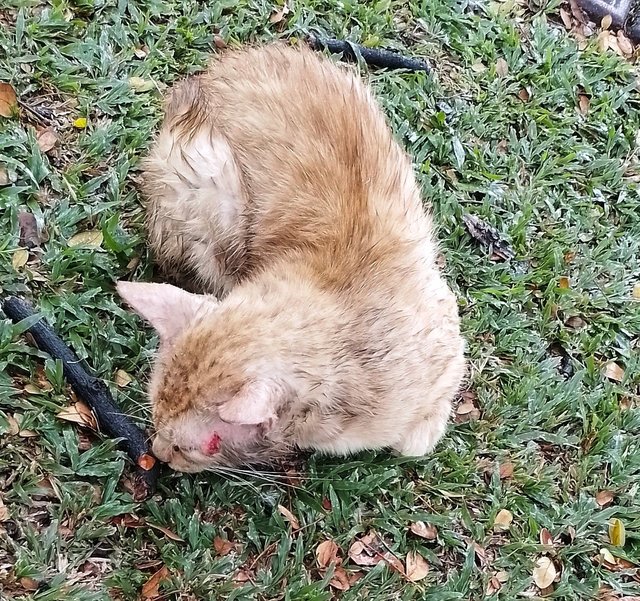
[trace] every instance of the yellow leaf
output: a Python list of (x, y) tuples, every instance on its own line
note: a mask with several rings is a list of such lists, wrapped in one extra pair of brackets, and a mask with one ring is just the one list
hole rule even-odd
[(501, 509), (496, 516), (494, 523), (494, 530), (508, 530), (510, 525), (513, 520), (513, 515), (509, 510), (505, 509)]
[(14, 89), (9, 83), (0, 82), (0, 116), (10, 118), (17, 112), (17, 97)]
[(130, 86), (134, 91), (139, 92), (144, 92), (149, 91), (155, 87), (154, 82), (150, 80), (146, 80), (140, 77), (134, 76), (129, 78), (128, 82)]
[(608, 30), (611, 26), (612, 22), (612, 18), (611, 14), (607, 14), (602, 18), (601, 23), (601, 28), (604, 30)]
[(429, 570), (429, 566), (426, 560), (421, 555), (413, 551), (408, 553), (406, 560), (406, 571), (405, 571), (407, 579), (412, 582), (416, 582), (425, 578), (428, 574)]
[(22, 267), (27, 263), (29, 256), (29, 252), (25, 249), (17, 249), (13, 255), (12, 260), (12, 265), (15, 270), (17, 270)]
[(564, 289), (569, 289), (570, 287), (570, 282), (568, 277), (564, 276), (563, 276), (559, 278), (559, 288)]
[(634, 299), (640, 300), (640, 282), (637, 282), (634, 286), (633, 288), (632, 295)]
[(73, 127), (74, 127), (78, 129), (82, 129), (86, 128), (87, 124), (87, 119), (84, 117), (79, 117), (73, 121)]
[(81, 232), (73, 236), (68, 242), (69, 247), (76, 247), (99, 248), (103, 241), (103, 234), (99, 231), (84, 231), (86, 232)]
[(542, 556), (537, 560), (536, 565), (533, 571), (533, 579), (536, 585), (541, 589), (545, 589), (553, 583), (556, 577), (557, 573), (554, 563), (548, 556)]
[(117, 386), (121, 388), (126, 386), (132, 382), (132, 378), (125, 370), (120, 369), (116, 371), (115, 378), (115, 382)]
[(624, 547), (626, 539), (625, 527), (623, 523), (620, 519), (616, 518), (611, 518), (609, 525), (609, 536), (611, 543), (615, 546), (620, 547)]

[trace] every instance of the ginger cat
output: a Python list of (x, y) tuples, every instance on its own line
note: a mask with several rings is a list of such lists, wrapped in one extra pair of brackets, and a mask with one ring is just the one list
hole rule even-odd
[(168, 98), (163, 125), (144, 166), (150, 244), (162, 267), (190, 278), (200, 296), (167, 284), (118, 282), (118, 293), (157, 330), (161, 344), (149, 387), (156, 433), (152, 451), (177, 471), (192, 472), (223, 466), (270, 462), (299, 448), (337, 454), (389, 447), (404, 455), (421, 456), (431, 451), (446, 430), (452, 400), (463, 378), (465, 363), (456, 300), (438, 270), (432, 223), (424, 211), (410, 161), (394, 138), (371, 92), (357, 76), (309, 50), (274, 44), (228, 52), (214, 59), (207, 72), (178, 84)]

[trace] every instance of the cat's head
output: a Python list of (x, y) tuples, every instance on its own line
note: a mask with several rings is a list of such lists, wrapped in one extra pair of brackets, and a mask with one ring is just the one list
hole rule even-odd
[(119, 282), (117, 288), (119, 293), (135, 311), (152, 325), (158, 333), (160, 344), (149, 387), (155, 431), (153, 453), (177, 471), (193, 472), (225, 466), (264, 462), (286, 453), (287, 449), (280, 432), (279, 413), (286, 402), (288, 393), (283, 385), (253, 363), (250, 339), (239, 336), (237, 327), (226, 319), (219, 318), (219, 303), (214, 297), (189, 293), (179, 288), (166, 284)]

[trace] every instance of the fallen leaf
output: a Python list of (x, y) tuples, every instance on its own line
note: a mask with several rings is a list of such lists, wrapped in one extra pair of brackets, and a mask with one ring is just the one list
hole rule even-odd
[(632, 297), (635, 299), (640, 300), (640, 282), (636, 282), (638, 283), (635, 283), (632, 292)]
[(596, 39), (598, 48), (601, 52), (605, 52), (609, 48), (610, 44), (610, 40), (612, 36), (610, 32), (605, 29), (598, 34)]
[(4, 166), (0, 165), (0, 186), (5, 186), (11, 183), (11, 181), (8, 170)]
[(553, 546), (553, 537), (550, 532), (547, 528), (542, 528), (539, 535), (540, 543), (545, 546)]
[(292, 512), (282, 505), (278, 505), (278, 509), (280, 513), (291, 525), (293, 530), (295, 531), (300, 529), (300, 525), (298, 520)]
[(233, 581), (240, 583), (242, 583), (247, 582), (251, 580), (252, 576), (250, 572), (246, 570), (238, 570), (234, 576), (233, 577)]
[(437, 537), (437, 530), (435, 526), (425, 524), (423, 521), (419, 521), (411, 523), (410, 527), (410, 531), (417, 536), (418, 536), (427, 540), (435, 540)]
[(496, 516), (493, 527), (495, 531), (496, 530), (503, 531), (508, 530), (513, 520), (513, 515), (509, 510), (505, 509), (501, 509)]
[(529, 91), (525, 88), (522, 88), (518, 93), (517, 95), (520, 100), (524, 102), (528, 102), (530, 99), (530, 95)]
[(28, 577), (21, 577), (20, 580), (20, 584), (22, 588), (28, 591), (36, 591), (39, 587), (38, 583), (35, 579)]
[(125, 371), (121, 369), (117, 369), (115, 376), (115, 382), (117, 386), (121, 388), (126, 386), (133, 381), (132, 380), (131, 376)]
[(607, 14), (602, 18), (601, 23), (601, 29), (606, 30), (608, 30), (611, 26), (612, 22), (612, 18), (611, 14)]
[(624, 547), (626, 540), (626, 535), (624, 523), (620, 519), (616, 518), (611, 518), (609, 525), (609, 536), (611, 543), (615, 546), (620, 547)]
[(159, 589), (161, 583), (167, 579), (169, 575), (169, 571), (167, 567), (163, 566), (150, 577), (142, 587), (141, 596), (146, 599), (153, 599), (160, 596)]
[(610, 362), (605, 365), (604, 375), (608, 378), (615, 381), (620, 382), (624, 379), (625, 373), (624, 369), (619, 365), (615, 362)]
[(416, 582), (425, 578), (428, 574), (429, 570), (429, 566), (426, 560), (419, 554), (416, 552), (412, 551), (408, 553), (406, 560), (406, 578), (412, 582)]
[(275, 24), (279, 23), (284, 20), (286, 16), (290, 11), (286, 1), (281, 8), (276, 10), (270, 15), (269, 20), (270, 24)]
[(581, 114), (583, 115), (587, 115), (589, 111), (590, 104), (590, 100), (588, 96), (584, 94), (580, 94), (578, 97), (579, 106)]
[(471, 237), (482, 245), (486, 247), (496, 256), (504, 260), (509, 260), (515, 257), (515, 252), (507, 242), (502, 237), (497, 229), (485, 222), (475, 215), (468, 214), (464, 214), (462, 218), (465, 225)]
[(221, 556), (225, 556), (232, 552), (235, 548), (235, 544), (226, 539), (216, 536), (213, 541), (213, 546), (215, 551), (217, 555)]
[(588, 325), (585, 320), (580, 317), (576, 316), (572, 316), (565, 321), (565, 325), (574, 329), (579, 329), (583, 328)]
[(58, 140), (58, 137), (55, 131), (52, 127), (48, 127), (40, 130), (37, 134), (36, 138), (37, 144), (42, 153), (46, 153), (54, 148)]
[(0, 82), (0, 116), (8, 118), (13, 116), (17, 111), (17, 97), (14, 88), (9, 84), (4, 82)]
[(12, 259), (12, 267), (16, 270), (20, 269), (21, 267), (25, 266), (28, 261), (29, 256), (29, 252), (25, 249), (19, 249), (14, 252)]
[(151, 454), (144, 453), (138, 458), (137, 462), (138, 466), (147, 471), (151, 470), (156, 464), (156, 460)]
[(22, 437), (23, 438), (30, 438), (37, 437), (38, 433), (35, 431), (27, 429), (22, 429), (18, 432), (18, 436)]
[(480, 74), (486, 72), (487, 68), (479, 59), (471, 65), (471, 69), (476, 73)]
[(149, 522), (146, 522), (146, 525), (152, 528), (161, 532), (171, 540), (178, 542), (184, 542), (184, 539), (183, 539), (175, 533), (166, 527)]
[(142, 47), (138, 47), (134, 48), (134, 54), (137, 58), (141, 59), (145, 58), (148, 54), (149, 49), (145, 46), (140, 46)]
[(497, 75), (501, 77), (505, 77), (508, 74), (509, 70), (508, 64), (504, 58), (501, 57), (496, 60), (496, 67), (495, 67)]
[(153, 81), (149, 80), (136, 76), (133, 76), (128, 79), (128, 83), (131, 88), (136, 92), (145, 92), (154, 89), (155, 85)]
[(340, 550), (337, 544), (331, 540), (326, 540), (319, 544), (315, 551), (317, 563), (320, 568), (325, 568), (332, 563), (337, 564), (339, 561), (337, 556)]
[(634, 52), (634, 48), (633, 44), (625, 34), (623, 30), (621, 29), (617, 31), (616, 36), (618, 45), (623, 53), (626, 55), (632, 55)]
[(613, 569), (617, 568), (617, 563), (616, 559), (610, 551), (606, 548), (602, 548), (599, 555), (600, 559), (609, 569)]
[(595, 497), (596, 503), (601, 507), (605, 507), (611, 504), (614, 499), (614, 495), (611, 491), (607, 490), (602, 490), (597, 493)]
[(570, 282), (569, 278), (565, 276), (561, 276), (559, 279), (558, 287), (561, 289), (569, 289), (570, 287)]
[(8, 521), (9, 517), (9, 512), (1, 497), (0, 498), (0, 522)]
[(512, 477), (514, 472), (514, 464), (510, 462), (500, 463), (499, 474), (501, 479), (508, 479)]
[(57, 417), (62, 420), (88, 427), (94, 430), (98, 429), (95, 417), (90, 408), (85, 403), (78, 401), (72, 405), (65, 407), (58, 412)]
[(82, 129), (86, 128), (87, 124), (87, 119), (84, 117), (78, 117), (80, 118), (76, 118), (73, 122), (73, 127), (78, 129)]
[(76, 234), (69, 239), (68, 244), (69, 247), (75, 247), (98, 248), (100, 247), (103, 241), (103, 235), (101, 231), (85, 231)]
[(383, 541), (379, 538), (375, 532), (371, 531), (360, 539), (352, 544), (348, 553), (350, 559), (359, 566), (373, 566), (383, 561), (388, 564), (391, 568), (404, 575), (404, 566), (397, 557), (387, 549)]
[(571, 15), (564, 8), (560, 8), (560, 16), (562, 20), (564, 26), (566, 30), (570, 31), (572, 28), (572, 22)]
[(536, 561), (536, 566), (533, 571), (533, 579), (536, 585), (541, 589), (545, 589), (553, 583), (556, 577), (557, 573), (555, 566), (551, 559), (546, 556), (542, 556)]
[(227, 45), (224, 39), (219, 35), (214, 35), (213, 41), (216, 48), (221, 50), (227, 48)]
[(13, 436), (17, 435), (20, 431), (20, 427), (18, 422), (14, 415), (8, 415), (7, 420), (9, 424), (9, 434)]
[(25, 211), (20, 211), (18, 214), (18, 221), (20, 233), (20, 244), (28, 249), (39, 247), (44, 238), (40, 233), (35, 216), (31, 212)]
[(329, 584), (334, 588), (341, 591), (346, 591), (351, 588), (351, 584), (349, 580), (349, 576), (343, 567), (339, 566), (335, 568), (333, 577)]

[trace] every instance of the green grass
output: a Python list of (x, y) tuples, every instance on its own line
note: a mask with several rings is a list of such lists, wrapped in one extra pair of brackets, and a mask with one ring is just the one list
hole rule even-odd
[[(434, 207), (450, 280), (459, 294), (479, 418), (454, 424), (434, 455), (417, 462), (366, 453), (349, 461), (312, 457), (300, 466), (300, 481), (165, 474), (158, 495), (144, 504), (134, 503), (126, 485), (127, 462), (113, 444), (85, 434), (54, 416), (70, 400), (58, 365), (26, 343), (20, 326), (0, 321), (0, 491), (9, 516), (0, 525), (0, 598), (64, 600), (138, 599), (143, 584), (164, 564), (170, 574), (159, 590), (166, 600), (283, 599), (288, 601), (342, 599), (464, 600), (538, 598), (543, 594), (532, 582), (532, 570), (541, 552), (552, 556), (560, 577), (545, 598), (592, 600), (607, 586), (612, 600), (639, 590), (632, 568), (614, 572), (596, 561), (601, 549), (640, 565), (640, 352), (640, 302), (631, 293), (640, 276), (640, 200), (637, 187), (640, 104), (633, 67), (591, 45), (583, 52), (554, 22), (558, 7), (537, 3), (527, 12), (517, 3), (457, 4), (451, 0), (295, 2), (283, 23), (269, 24), (272, 3), (258, 0), (211, 2), (148, 0), (142, 2), (5, 0), (0, 11), (0, 81), (10, 81), (22, 99), (21, 119), (0, 120), (0, 164), (13, 182), (0, 188), (0, 284), (3, 293), (31, 294), (60, 333), (100, 376), (113, 383), (118, 369), (133, 376), (129, 386), (113, 389), (122, 405), (145, 421), (144, 385), (156, 340), (113, 296), (113, 283), (119, 277), (151, 278), (152, 266), (145, 250), (136, 166), (160, 117), (160, 92), (176, 78), (202, 68), (216, 33), (230, 45), (318, 31), (431, 57), (434, 75), (362, 71), (372, 84), (398, 134), (413, 155), (425, 196)], [(324, 539), (334, 539), (345, 556), (352, 542), (373, 528), (400, 559), (417, 550), (430, 564), (429, 576), (413, 585), (383, 564), (364, 569), (345, 559), (344, 567), (366, 573), (348, 592), (338, 593), (318, 571), (314, 550)], [(466, 233), (461, 216), (468, 212), (485, 219), (503, 233), (518, 254), (515, 262), (497, 262)], [(18, 212), (33, 212), (49, 236), (24, 267), (11, 263), (19, 246)], [(59, 143), (47, 156), (38, 150), (33, 125), (55, 127)], [(68, 246), (72, 235), (91, 229), (103, 232), (100, 248)], [(614, 548), (607, 533), (610, 519), (619, 518), (626, 527), (626, 546)], [(416, 519), (437, 527), (437, 540), (424, 540), (407, 530)], [(238, 543), (236, 552), (219, 557), (212, 544), (216, 536)], [(621, 383), (605, 378), (602, 367), (613, 360), (625, 370)], [(174, 531), (181, 543), (150, 527), (134, 528), (133, 516)], [(493, 519), (501, 508), (513, 513), (508, 530), (496, 532)], [(301, 522), (295, 534), (276, 507), (287, 506)], [(487, 594), (492, 576), (503, 571), (509, 576), (497, 592)], [(557, 541), (550, 550), (540, 545), (540, 529), (547, 528)], [(600, 508), (594, 497), (601, 490), (613, 491), (613, 503)], [(578, 110), (580, 93), (591, 98), (587, 116)], [(14, 435), (14, 418), (35, 436)], [(506, 59), (508, 74), (496, 75), (496, 60)], [(510, 463), (514, 474), (501, 478), (498, 467)], [(87, 128), (73, 127), (78, 117), (87, 118)]]

